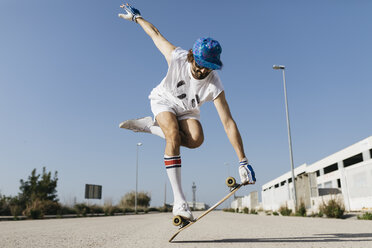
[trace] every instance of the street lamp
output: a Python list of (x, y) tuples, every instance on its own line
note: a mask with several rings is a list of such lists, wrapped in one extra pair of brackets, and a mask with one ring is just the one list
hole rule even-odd
[(283, 65), (273, 65), (273, 69), (276, 70), (282, 70), (283, 74), (283, 81), (284, 89), (285, 101), (286, 113), (287, 123), (288, 135), (289, 149), (291, 166), (291, 170), (293, 186), (294, 192), (293, 190), (294, 196), (294, 203), (295, 211), (297, 208), (297, 200), (296, 189), (294, 171), (294, 166), (293, 159), (292, 144), (291, 137), (290, 124), (288, 107), (287, 94), (285, 76), (285, 66)]
[(137, 202), (138, 186), (138, 150), (139, 146), (142, 146), (142, 143), (137, 143), (136, 146), (136, 183), (135, 198), (135, 213), (137, 213)]

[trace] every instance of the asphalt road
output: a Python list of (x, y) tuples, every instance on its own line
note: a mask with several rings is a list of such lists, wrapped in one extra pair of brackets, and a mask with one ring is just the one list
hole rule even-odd
[[(168, 243), (168, 240), (177, 229), (171, 223), (171, 213), (106, 217), (100, 217), (23, 221), (6, 221), (0, 222), (0, 248), (25, 247), (30, 248), (35, 247), (39, 248), (75, 247), (83, 248), (88, 247), (106, 248), (127, 247), (145, 248), (152, 247), (259, 247), (349, 247), (372, 247), (372, 221), (356, 220), (343, 220), (320, 218), (288, 217), (250, 215), (230, 213), (215, 211), (206, 216), (197, 223), (180, 233), (175, 239), (173, 243)], [(197, 212), (195, 216), (201, 214)]]

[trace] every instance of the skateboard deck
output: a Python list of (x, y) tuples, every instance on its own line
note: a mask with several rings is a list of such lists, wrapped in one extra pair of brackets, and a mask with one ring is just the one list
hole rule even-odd
[(204, 212), (192, 222), (188, 222), (185, 226), (181, 227), (169, 240), (169, 242), (173, 242), (172, 241), (179, 233), (192, 225), (209, 213), (212, 211), (226, 200), (238, 190), (244, 184), (234, 184), (236, 185), (232, 187), (230, 193), (228, 194), (214, 205)]

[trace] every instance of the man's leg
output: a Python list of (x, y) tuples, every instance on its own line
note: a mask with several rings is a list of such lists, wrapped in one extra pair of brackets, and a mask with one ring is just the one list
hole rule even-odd
[[(185, 138), (196, 128), (192, 125), (188, 128), (187, 122), (183, 121), (181, 125), (185, 128), (185, 132), (180, 131), (180, 125), (175, 114), (170, 112), (160, 112), (156, 117), (156, 119), (163, 132), (165, 136), (166, 142), (164, 161), (169, 179), (172, 187), (174, 199), (173, 215), (180, 215), (188, 219), (193, 220), (193, 217), (183, 193), (181, 181), (181, 159), (180, 152), (181, 140), (182, 140), (181, 136)], [(190, 141), (184, 141), (186, 145), (190, 146), (191, 145), (195, 146), (195, 144)], [(189, 138), (188, 138), (185, 140), (194, 140)]]
[(188, 148), (195, 148), (200, 147), (204, 140), (204, 136), (202, 127), (200, 123), (197, 119), (185, 119), (179, 121), (179, 125), (181, 138), (181, 145)]
[(128, 120), (123, 122), (119, 124), (119, 127), (122, 128), (134, 131), (135, 132), (139, 132), (150, 133), (158, 136), (162, 138), (165, 138), (163, 133), (160, 127), (154, 124), (152, 117), (148, 116), (149, 117), (145, 117), (137, 119)]

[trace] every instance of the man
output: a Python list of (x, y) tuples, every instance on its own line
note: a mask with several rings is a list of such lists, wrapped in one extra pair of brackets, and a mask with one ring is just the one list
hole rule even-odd
[(197, 148), (203, 143), (204, 137), (202, 127), (199, 121), (200, 117), (200, 106), (207, 101), (213, 101), (230, 142), (235, 150), (240, 162), (239, 172), (242, 184), (254, 184), (256, 180), (254, 170), (249, 164), (244, 152), (242, 139), (236, 124), (231, 115), (221, 81), (216, 71), (222, 68), (220, 56), (222, 50), (219, 42), (211, 38), (201, 38), (196, 41), (192, 50), (187, 51), (173, 45), (162, 36), (157, 28), (143, 18), (138, 10), (126, 4), (121, 6), (127, 13), (118, 15), (119, 17), (139, 24), (152, 39), (155, 45), (164, 56), (168, 64), (168, 73), (159, 85), (153, 89), (149, 96), (155, 121), (150, 117), (125, 121), (120, 124), (120, 128), (125, 128), (137, 132), (147, 132), (165, 138), (166, 142), (164, 160), (167, 172), (172, 188), (174, 196), (173, 214), (190, 220), (194, 219), (183, 193), (181, 185), (181, 165), (180, 146), (191, 148)]

